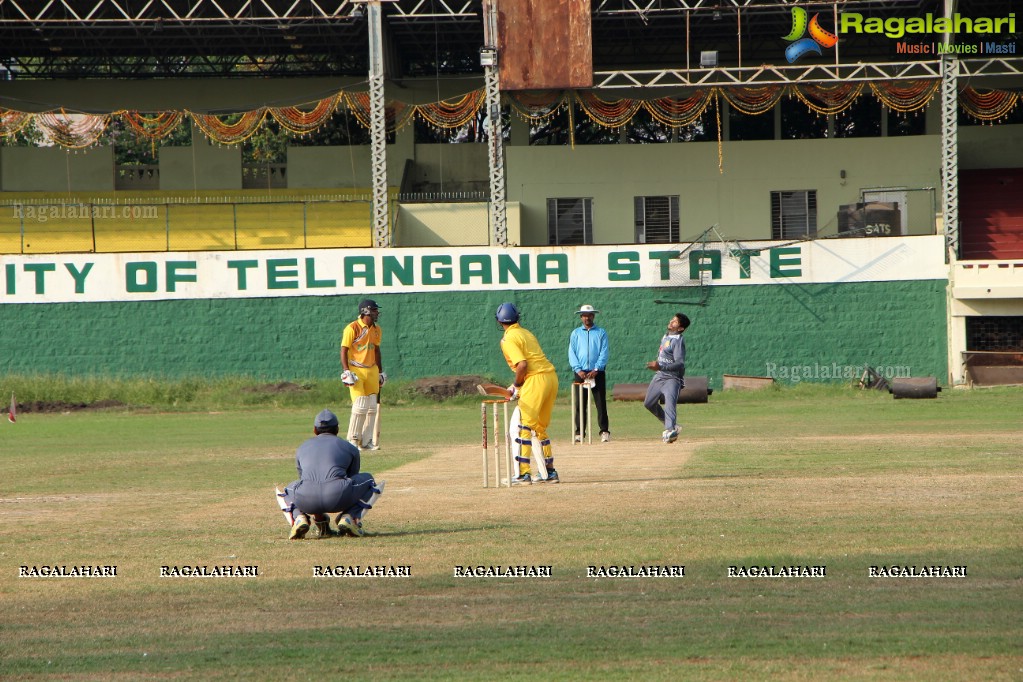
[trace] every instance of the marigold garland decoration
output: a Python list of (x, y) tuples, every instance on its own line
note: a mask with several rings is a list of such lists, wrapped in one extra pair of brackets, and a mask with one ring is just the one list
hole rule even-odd
[(206, 136), (218, 143), (232, 145), (242, 143), (254, 134), (260, 127), (267, 115), (267, 108), (261, 108), (243, 113), (235, 123), (225, 123), (220, 117), (210, 114), (200, 114), (189, 112), (193, 120)]
[(629, 123), (643, 104), (642, 100), (620, 99), (611, 101), (603, 100), (590, 91), (576, 92), (576, 99), (587, 116), (595, 123), (606, 128), (621, 128)]
[[(401, 129), (411, 122), (416, 112), (416, 107), (402, 102), (392, 100), (385, 103), (385, 110), (386, 128), (389, 133)], [(369, 94), (365, 92), (359, 93), (345, 93), (345, 100), (348, 107), (360, 125), (367, 129), (371, 129), (370, 102)]]
[(152, 141), (161, 140), (170, 135), (181, 123), (184, 117), (183, 112), (175, 111), (162, 112), (154, 116), (147, 116), (137, 111), (123, 111), (119, 113), (121, 119), (139, 136)]
[(690, 125), (699, 120), (711, 102), (711, 93), (699, 90), (686, 99), (667, 97), (643, 101), (642, 106), (650, 113), (653, 118), (661, 123), (674, 128)]
[(482, 107), (485, 100), (485, 90), (476, 90), (454, 100), (446, 100), (435, 103), (415, 106), (416, 112), (423, 120), (438, 128), (447, 129), (460, 128), (475, 117)]
[(884, 106), (899, 113), (915, 112), (926, 107), (937, 91), (940, 83), (938, 80), (918, 80), (898, 83), (885, 81), (870, 83), (871, 90)]
[[(112, 121), (119, 118), (138, 135), (155, 143), (171, 135), (189, 115), (206, 136), (220, 144), (233, 145), (242, 143), (258, 131), (269, 116), (291, 134), (308, 134), (325, 124), (341, 105), (348, 108), (362, 127), (370, 129), (369, 93), (341, 92), (305, 105), (265, 107), (223, 116), (173, 110), (145, 114), (138, 111), (116, 111), (101, 115), (60, 110), (35, 113), (0, 108), (0, 138), (10, 138), (34, 123), (48, 140), (66, 149), (80, 149), (96, 144)], [(549, 119), (568, 107), (570, 120), (574, 120), (574, 104), (596, 125), (617, 129), (627, 126), (642, 108), (660, 123), (675, 128), (696, 124), (713, 102), (718, 117), (722, 98), (742, 114), (759, 115), (770, 112), (786, 92), (802, 101), (809, 109), (823, 116), (844, 112), (864, 91), (864, 82), (829, 85), (803, 84), (755, 87), (733, 86), (692, 91), (688, 96), (606, 100), (591, 91), (547, 91), (504, 93), (505, 102), (524, 120), (535, 123)], [(430, 125), (443, 129), (456, 129), (471, 123), (485, 104), (485, 90), (479, 89), (449, 100), (417, 105), (392, 100), (384, 105), (388, 132), (404, 128), (417, 114)], [(902, 113), (920, 111), (932, 101), (941, 83), (936, 79), (869, 83), (870, 91), (888, 109)], [(1021, 102), (1020, 92), (1009, 90), (978, 90), (968, 86), (959, 93), (959, 104), (963, 112), (977, 120), (989, 123), (1004, 119)], [(574, 131), (570, 130), (570, 142), (574, 144)]]
[(1019, 92), (1000, 90), (979, 91), (971, 87), (967, 87), (960, 93), (959, 102), (966, 114), (979, 121), (992, 122), (1004, 118), (1013, 110), (1020, 100)]
[(513, 94), (509, 93), (505, 95), (507, 102), (516, 113), (524, 120), (535, 123), (549, 119), (558, 113), (562, 107), (567, 106), (568, 99), (565, 92), (559, 91), (543, 91), (539, 92), (517, 92)]
[(828, 115), (840, 113), (849, 108), (861, 94), (864, 88), (864, 82), (854, 82), (852, 83), (843, 83), (833, 86), (827, 87), (819, 85), (806, 84), (791, 88), (796, 97), (802, 101), (806, 106), (819, 115)]
[(719, 88), (721, 96), (734, 108), (744, 114), (751, 115), (759, 115), (771, 110), (781, 98), (786, 89), (780, 86), (764, 86), (759, 88), (741, 87)]
[(316, 130), (331, 117), (343, 100), (343, 93), (339, 93), (323, 99), (316, 102), (309, 112), (304, 111), (297, 106), (279, 107), (270, 107), (268, 111), (269, 115), (288, 131), (297, 134), (307, 134)]
[(62, 110), (58, 112), (46, 112), (35, 115), (35, 122), (42, 130), (45, 136), (60, 146), (69, 149), (81, 149), (94, 145), (108, 126), (111, 114), (103, 115), (75, 113), (68, 113)]
[(14, 136), (32, 122), (34, 117), (31, 113), (0, 109), (0, 137)]

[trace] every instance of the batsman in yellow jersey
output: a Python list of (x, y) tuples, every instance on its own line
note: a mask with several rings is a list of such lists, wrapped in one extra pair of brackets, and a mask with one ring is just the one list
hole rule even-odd
[(539, 444), (547, 475), (546, 479), (536, 476), (537, 482), (559, 483), (559, 476), (554, 466), (551, 442), (547, 433), (558, 391), (558, 381), (555, 368), (545, 355), (536, 338), (532, 333), (518, 324), (520, 313), (513, 303), (502, 303), (497, 310), (495, 317), (504, 330), (501, 346), (502, 352), (509, 366), (515, 374), (513, 385), (508, 388), (509, 397), (519, 399), (519, 410), (521, 417), (516, 440), (520, 447), (520, 452), (518, 457), (519, 475), (511, 481), (516, 485), (529, 485), (535, 480), (530, 473), (534, 436)]
[(359, 317), (345, 327), (341, 341), (340, 356), (342, 368), (342, 382), (349, 387), (352, 400), (352, 410), (346, 440), (365, 450), (377, 450), (380, 446), (375, 442), (378, 411), (378, 395), (387, 378), (383, 371), (380, 347), (382, 331), (376, 323), (381, 310), (374, 300), (365, 299), (359, 303)]

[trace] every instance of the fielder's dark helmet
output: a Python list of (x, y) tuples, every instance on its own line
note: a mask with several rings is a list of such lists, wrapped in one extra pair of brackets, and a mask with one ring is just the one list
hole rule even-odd
[(380, 309), (376, 302), (370, 299), (363, 299), (359, 304), (359, 316), (367, 315), (371, 314), (371, 310), (378, 310)]
[(509, 324), (517, 322), (519, 320), (520, 314), (516, 306), (512, 303), (502, 303), (497, 309), (495, 317), (499, 323)]

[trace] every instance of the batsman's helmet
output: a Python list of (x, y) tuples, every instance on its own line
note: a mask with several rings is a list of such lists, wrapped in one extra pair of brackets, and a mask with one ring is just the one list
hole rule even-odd
[(496, 319), (499, 323), (509, 324), (517, 322), (519, 320), (520, 314), (516, 306), (512, 303), (502, 303), (498, 308), (495, 315)]
[(380, 309), (376, 302), (370, 299), (363, 299), (359, 304), (359, 312), (360, 316), (372, 314), (371, 313), (372, 310), (378, 310)]

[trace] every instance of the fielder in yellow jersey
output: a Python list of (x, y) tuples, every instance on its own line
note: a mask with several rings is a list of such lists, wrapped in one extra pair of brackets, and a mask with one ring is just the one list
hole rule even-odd
[(509, 389), (509, 397), (518, 397), (521, 417), (517, 441), (521, 448), (520, 454), (517, 458), (520, 475), (512, 480), (513, 485), (531, 484), (534, 480), (530, 473), (533, 437), (537, 437), (548, 475), (546, 479), (536, 478), (538, 482), (558, 483), (560, 479), (554, 466), (551, 442), (547, 432), (557, 395), (558, 381), (555, 368), (547, 358), (534, 335), (518, 324), (519, 310), (511, 303), (504, 303), (497, 309), (496, 318), (504, 330), (501, 346), (502, 352), (509, 366), (515, 373), (513, 384)]
[(382, 335), (381, 329), (376, 323), (380, 313), (379, 306), (372, 300), (366, 299), (359, 303), (359, 318), (345, 327), (341, 341), (340, 356), (342, 368), (342, 382), (349, 387), (353, 405), (346, 439), (363, 449), (376, 450), (380, 447), (374, 442), (376, 417), (378, 409), (378, 395), (386, 380), (386, 374), (383, 370), (380, 346)]

